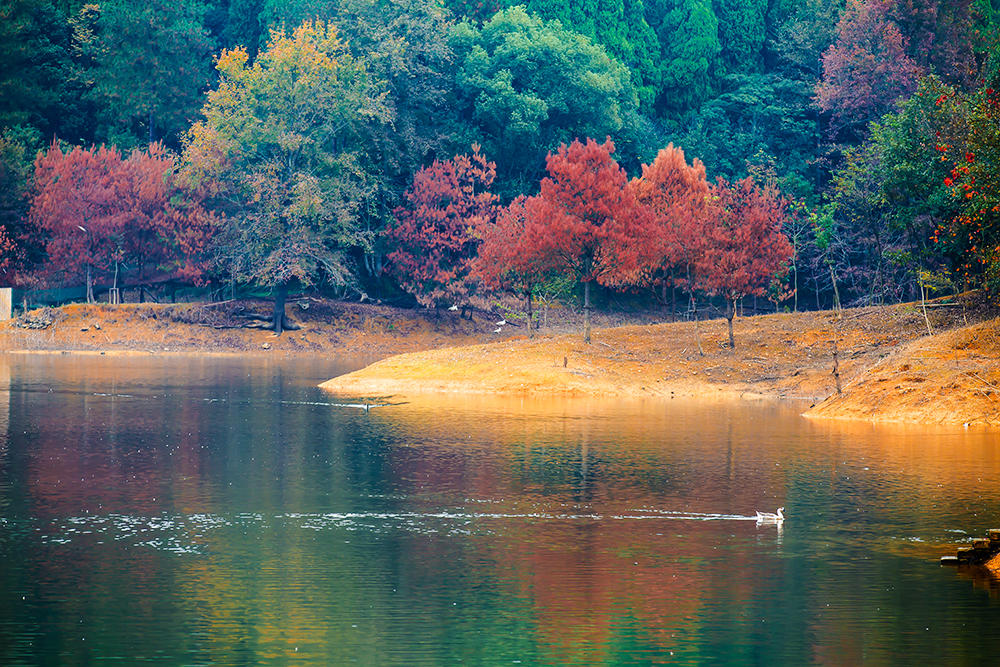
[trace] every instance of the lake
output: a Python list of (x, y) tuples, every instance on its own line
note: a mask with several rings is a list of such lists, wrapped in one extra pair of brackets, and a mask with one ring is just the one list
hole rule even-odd
[[(995, 583), (937, 565), (940, 556), (1000, 525), (1000, 438), (982, 431), (809, 421), (799, 416), (802, 404), (433, 396), (365, 410), (315, 387), (322, 380), (358, 367), (359, 361), (241, 359), (232, 357), (0, 355), (0, 665), (93, 664), (233, 665), (788, 664), (995, 664), (1000, 638), (1000, 600)], [(755, 522), (754, 511), (781, 507), (788, 517), (781, 528)]]

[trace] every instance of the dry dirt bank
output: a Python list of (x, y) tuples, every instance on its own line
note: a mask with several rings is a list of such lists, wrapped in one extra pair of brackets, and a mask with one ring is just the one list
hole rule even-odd
[[(41, 308), (6, 322), (0, 321), (0, 351), (66, 351), (117, 354), (128, 352), (152, 354), (171, 353), (255, 354), (274, 356), (346, 355), (377, 358), (399, 353), (505, 340), (524, 333), (523, 327), (506, 325), (498, 335), (496, 323), (504, 314), (475, 310), (470, 319), (464, 319), (459, 312), (417, 310), (377, 304), (349, 302), (313, 297), (300, 297), (289, 302), (285, 310), (291, 321), (302, 328), (276, 336), (267, 328), (247, 328), (247, 324), (265, 327), (269, 325), (256, 318), (271, 316), (271, 301), (247, 299), (215, 303), (91, 305), (74, 304), (56, 308)], [(552, 332), (575, 330), (581, 316), (564, 308), (552, 307), (546, 315)], [(595, 314), (595, 327), (611, 327), (627, 322), (654, 322), (651, 314), (631, 315)]]
[(247, 324), (267, 325), (252, 316), (269, 316), (271, 305), (268, 301), (244, 300), (212, 304), (187, 304), (165, 305), (150, 304), (94, 305), (77, 304), (31, 311), (28, 315), (0, 324), (0, 351), (90, 351), (108, 353), (136, 352), (155, 353), (200, 353), (290, 355), (349, 355), (375, 357), (452, 345), (466, 345), (498, 339), (491, 318), (481, 314), (472, 322), (452, 313), (439, 313), (309, 298), (290, 303), (285, 311), (301, 329), (275, 336), (270, 330), (247, 328)]
[(1000, 426), (1000, 317), (981, 323), (914, 340), (887, 357), (845, 387), (843, 394), (832, 396), (806, 413), (809, 417), (937, 424), (958, 424)]
[[(695, 324), (688, 322), (613, 328), (595, 332), (592, 345), (584, 345), (578, 335), (549, 336), (531, 340), (522, 338), (494, 344), (450, 348), (396, 356), (320, 385), (332, 392), (357, 395), (414, 394), (422, 392), (555, 393), (603, 396), (678, 396), (682, 395), (796, 398), (819, 401), (835, 393), (834, 344), (836, 340), (838, 373), (848, 393), (833, 403), (821, 405), (811, 413), (817, 416), (942, 423), (997, 423), (996, 395), (984, 383), (1000, 384), (996, 373), (998, 320), (928, 338), (922, 314), (912, 305), (847, 310), (839, 320), (830, 312), (770, 315), (736, 320), (737, 350), (728, 350), (725, 320), (703, 321), (699, 328), (703, 354), (699, 353)], [(943, 303), (931, 310), (931, 321), (937, 330), (951, 329), (990, 315), (987, 311)], [(938, 368), (935, 359), (949, 360), (955, 371), (946, 375), (913, 370), (914, 364), (905, 360), (911, 348), (926, 356), (925, 367)], [(921, 384), (922, 412), (911, 411), (905, 404), (914, 384)], [(865, 379), (872, 371), (880, 380), (871, 386)], [(965, 346), (960, 354), (950, 349)]]
[[(578, 333), (547, 334), (530, 341), (522, 328), (505, 326), (501, 334), (494, 333), (496, 315), (478, 312), (472, 322), (449, 312), (435, 313), (320, 299), (302, 299), (287, 306), (291, 318), (303, 328), (277, 337), (267, 330), (245, 328), (248, 314), (267, 315), (271, 305), (265, 301), (239, 301), (216, 304), (176, 304), (77, 305), (33, 311), (28, 316), (0, 324), (0, 351), (72, 351), (110, 353), (208, 353), (272, 355), (348, 355), (377, 358), (401, 354), (323, 385), (334, 392), (361, 396), (442, 391), (494, 393), (538, 393), (604, 396), (688, 396), (801, 398), (816, 402), (834, 394), (833, 349), (836, 338), (839, 370), (844, 392), (816, 406), (809, 415), (885, 421), (1000, 425), (1000, 322), (989, 309), (943, 304), (930, 312), (937, 335), (928, 338), (921, 313), (912, 305), (848, 310), (839, 321), (831, 312), (768, 315), (736, 320), (737, 351), (727, 349), (725, 320), (703, 321), (697, 329), (691, 322), (625, 326), (609, 316), (598, 319), (592, 345), (583, 344)], [(553, 315), (553, 330), (575, 331), (577, 317), (569, 311)]]

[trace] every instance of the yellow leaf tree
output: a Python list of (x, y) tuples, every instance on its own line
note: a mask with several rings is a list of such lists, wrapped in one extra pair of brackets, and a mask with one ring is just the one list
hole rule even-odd
[(391, 119), (381, 83), (371, 79), (363, 63), (349, 55), (333, 24), (305, 22), (292, 32), (274, 31), (267, 46), (251, 64), (244, 48), (223, 51), (216, 61), (221, 79), (203, 107), (204, 119), (194, 125), (185, 139), (185, 176), (203, 192), (221, 220), (215, 255), (221, 267), (237, 280), (271, 288), (275, 301), (273, 324), (276, 334), (289, 327), (283, 307), (289, 287), (321, 283), (352, 285), (356, 276), (351, 251), (366, 249), (372, 240), (358, 223), (359, 212), (374, 192), (368, 157), (371, 132)]

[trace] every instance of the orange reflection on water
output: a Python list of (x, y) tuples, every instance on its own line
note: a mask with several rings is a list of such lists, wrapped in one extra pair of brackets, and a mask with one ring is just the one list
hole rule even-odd
[[(154, 589), (165, 581), (187, 631), (198, 635), (200, 655), (216, 662), (342, 657), (441, 662), (441, 653), (421, 654), (433, 637), (438, 646), (468, 629), (525, 630), (537, 661), (550, 664), (615, 662), (624, 650), (646, 652), (651, 663), (685, 651), (724, 621), (748, 644), (767, 614), (766, 601), (784, 594), (785, 544), (814, 549), (821, 564), (793, 583), (810, 588), (805, 605), (852, 600), (837, 575), (823, 579), (823, 566), (846, 569), (838, 554), (864, 544), (866, 557), (916, 553), (926, 558), (939, 544), (891, 541), (871, 527), (890, 522), (904, 532), (948, 517), (968, 518), (969, 507), (1000, 508), (1000, 457), (995, 436), (982, 432), (803, 420), (794, 404), (441, 396), (363, 411), (284, 400), (265, 379), (216, 374), (212, 364), (162, 371), (163, 392), (146, 371), (77, 360), (42, 367), (59, 379), (55, 392), (17, 395), (13, 410), (23, 418), (26, 493), (39, 519), (55, 521), (87, 511), (145, 516), (203, 514), (220, 519), (218, 527), (180, 537), (198, 549), (179, 557), (133, 548), (124, 576), (105, 560), (108, 552), (87, 545), (72, 562), (54, 559), (38, 568), (47, 578), (70, 578), (78, 567), (80, 587), (113, 591), (115, 575), (133, 589)], [(857, 619), (820, 610), (798, 621), (801, 632), (786, 641), (812, 642), (811, 659), (834, 664), (864, 660), (877, 638), (858, 632)], [(245, 402), (215, 403), (182, 394), (184, 385), (203, 381), (250, 391)], [(353, 513), (373, 517), (363, 526), (305, 528), (287, 515)], [(786, 535), (742, 518), (783, 505), (790, 508)], [(814, 528), (802, 519), (828, 527), (816, 534), (829, 546), (796, 545), (796, 536)], [(473, 661), (489, 649), (466, 644), (453, 653)], [(440, 517), (462, 516), (464, 534)], [(143, 388), (156, 400), (120, 397)], [(144, 601), (138, 613), (156, 616), (156, 603)], [(523, 605), (516, 623), (499, 613)], [(406, 520), (379, 522), (380, 511)], [(73, 602), (72, 613), (85, 613), (83, 603)]]

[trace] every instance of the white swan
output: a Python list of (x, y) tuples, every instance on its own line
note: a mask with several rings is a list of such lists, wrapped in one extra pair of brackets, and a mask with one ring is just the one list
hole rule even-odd
[(783, 522), (784, 518), (785, 518), (783, 513), (784, 507), (779, 507), (776, 513), (773, 513), (756, 511), (756, 519), (758, 522), (777, 523)]

